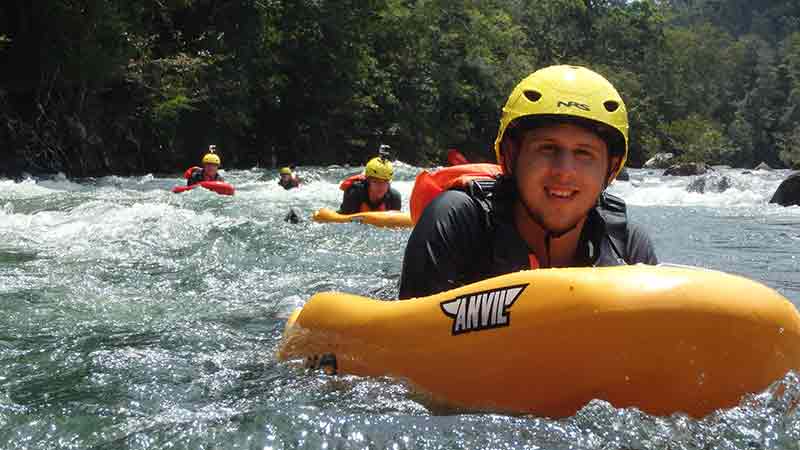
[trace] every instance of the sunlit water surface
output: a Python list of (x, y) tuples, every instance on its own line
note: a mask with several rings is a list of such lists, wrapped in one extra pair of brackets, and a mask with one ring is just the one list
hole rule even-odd
[[(286, 192), (276, 184), (276, 171), (257, 169), (227, 172), (226, 177), (238, 188), (235, 197), (223, 197), (202, 189), (182, 194), (169, 193), (179, 177), (144, 177), (68, 180), (61, 177), (0, 181), (0, 448), (186, 449), (257, 448), (379, 448), (712, 449), (800, 448), (800, 382), (792, 373), (765, 392), (744, 399), (740, 407), (720, 411), (700, 421), (681, 416), (654, 417), (596, 400), (568, 420), (483, 414), (437, 415), (401, 384), (392, 380), (326, 376), (275, 360), (274, 354), (288, 314), (317, 291), (337, 290), (382, 298), (395, 297), (407, 231), (379, 229), (355, 224), (316, 224), (307, 219), (316, 208), (339, 206), (341, 179), (361, 168), (300, 168), (303, 188)], [(709, 267), (754, 278), (776, 289), (797, 305), (800, 300), (797, 247), (800, 242), (800, 208), (766, 204), (787, 171), (723, 170), (698, 193), (696, 177), (662, 177), (659, 171), (632, 171), (631, 182), (617, 182), (610, 190), (628, 200), (630, 217), (650, 230), (661, 261)], [(417, 168), (398, 163), (396, 187), (403, 195), (405, 210)], [(284, 216), (294, 206), (306, 219), (297, 225), (284, 222)], [(728, 187), (721, 193), (720, 176), (727, 176)]]

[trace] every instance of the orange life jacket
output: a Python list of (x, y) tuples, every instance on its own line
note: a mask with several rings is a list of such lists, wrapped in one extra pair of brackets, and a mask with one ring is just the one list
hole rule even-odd
[(472, 164), (461, 164), (440, 169), (433, 172), (423, 171), (417, 175), (410, 199), (410, 212), (413, 224), (417, 223), (427, 205), (442, 192), (452, 189), (462, 189), (472, 180), (492, 180), (503, 173), (500, 165), (485, 163), (474, 163)]
[(449, 149), (447, 156), (448, 162), (450, 166), (469, 164), (469, 163), (465, 156), (456, 149)]

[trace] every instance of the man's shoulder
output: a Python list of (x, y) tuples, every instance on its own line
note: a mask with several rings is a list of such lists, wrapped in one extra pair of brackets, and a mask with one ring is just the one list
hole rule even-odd
[(423, 217), (427, 215), (437, 220), (456, 220), (472, 218), (481, 218), (485, 216), (485, 207), (476, 199), (463, 191), (457, 190), (448, 190), (434, 198), (426, 208)]
[(639, 224), (628, 222), (628, 236), (627, 251), (632, 263), (658, 264), (658, 261), (653, 243), (647, 230)]
[(650, 235), (646, 228), (640, 224), (633, 222), (628, 221), (627, 225), (628, 237), (628, 242), (634, 243), (645, 242), (650, 245), (651, 241)]
[(367, 184), (366, 180), (357, 180), (353, 182), (352, 182), (345, 192), (347, 193), (363, 191), (367, 191)]

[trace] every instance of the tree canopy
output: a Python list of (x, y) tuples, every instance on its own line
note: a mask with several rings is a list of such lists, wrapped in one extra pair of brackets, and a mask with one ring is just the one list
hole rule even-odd
[(458, 147), (473, 160), (490, 160), (500, 109), (514, 85), (533, 70), (554, 64), (582, 64), (606, 76), (619, 89), (631, 114), (630, 164), (637, 166), (657, 152), (670, 151), (688, 160), (748, 167), (763, 161), (773, 166), (800, 167), (800, 2), (783, 0), (104, 0), (8, 0), (0, 4), (0, 138), (9, 157), (0, 172), (62, 171), (75, 176), (178, 171), (198, 160), (209, 144), (217, 144), (225, 167), (284, 164), (364, 163), (382, 143), (390, 145), (398, 158), (414, 163), (441, 163), (447, 148)]

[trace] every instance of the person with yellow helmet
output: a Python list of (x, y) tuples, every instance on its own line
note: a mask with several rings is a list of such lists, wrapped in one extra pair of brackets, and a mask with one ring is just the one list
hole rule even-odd
[[(382, 155), (369, 160), (366, 165), (364, 173), (352, 176), (342, 182), (340, 188), (344, 193), (342, 203), (339, 209), (339, 214), (351, 214), (360, 212), (397, 210), (401, 210), (401, 194), (391, 187), (391, 181), (393, 177), (393, 167), (391, 162)], [(381, 146), (382, 151), (386, 146)]]
[(216, 145), (210, 145), (207, 153), (202, 157), (201, 161), (202, 167), (193, 166), (185, 172), (184, 176), (187, 180), (187, 187), (204, 181), (224, 181), (223, 177), (218, 173), (218, 169), (221, 164), (221, 160), (219, 156), (216, 152)]
[(296, 174), (295, 175), (290, 167), (282, 167), (279, 171), (279, 179), (278, 184), (285, 189), (288, 190), (299, 187), (300, 181)]
[(401, 275), (399, 299), (425, 296), (495, 276), (521, 270), (552, 267), (608, 266), (639, 263), (656, 264), (657, 260), (650, 238), (644, 230), (628, 222), (624, 202), (604, 191), (624, 167), (628, 152), (628, 119), (625, 104), (615, 88), (602, 76), (586, 68), (561, 65), (541, 69), (524, 78), (514, 89), (503, 108), (494, 147), (501, 174), (487, 181), (469, 183), (463, 191), (448, 190), (434, 198), (424, 209), (408, 241)]

